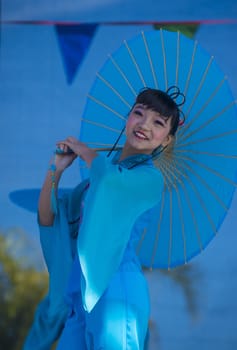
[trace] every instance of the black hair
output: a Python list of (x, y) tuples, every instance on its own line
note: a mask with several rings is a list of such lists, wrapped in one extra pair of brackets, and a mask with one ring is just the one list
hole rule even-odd
[(171, 125), (170, 134), (174, 136), (180, 123), (180, 111), (177, 104), (174, 100), (168, 93), (161, 90), (150, 88), (144, 88), (137, 96), (134, 106), (136, 104), (143, 104), (148, 108), (160, 114), (163, 118), (167, 120), (171, 117)]

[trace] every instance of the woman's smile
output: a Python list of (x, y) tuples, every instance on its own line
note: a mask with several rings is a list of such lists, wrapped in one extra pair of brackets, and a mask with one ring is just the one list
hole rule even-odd
[(136, 130), (138, 131), (134, 131), (134, 133), (135, 137), (139, 139), (140, 140), (148, 140), (150, 139), (146, 136), (147, 135), (140, 130)]

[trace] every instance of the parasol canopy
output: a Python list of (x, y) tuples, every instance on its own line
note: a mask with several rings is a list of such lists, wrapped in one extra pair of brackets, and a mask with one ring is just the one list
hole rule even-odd
[[(126, 123), (127, 116), (139, 92), (145, 87), (166, 91), (172, 86), (177, 86), (187, 99), (181, 110), (185, 117), (185, 123), (179, 127), (174, 142), (165, 149), (155, 161), (155, 165), (160, 169), (164, 176), (165, 184), (161, 201), (157, 206), (139, 218), (136, 227), (141, 231), (137, 251), (143, 265), (152, 268), (169, 268), (184, 264), (203, 250), (216, 234), (228, 211), (236, 185), (237, 157), (236, 153), (237, 137), (237, 124), (236, 105), (230, 90), (227, 79), (214, 59), (196, 42), (179, 33), (157, 30), (140, 33), (135, 37), (124, 42), (117, 51), (110, 55), (97, 75), (88, 97), (82, 120), (80, 139), (95, 148), (112, 146)], [(82, 177), (86, 177), (86, 170), (82, 166), (81, 171)], [(120, 147), (125, 142), (125, 134), (120, 139)]]

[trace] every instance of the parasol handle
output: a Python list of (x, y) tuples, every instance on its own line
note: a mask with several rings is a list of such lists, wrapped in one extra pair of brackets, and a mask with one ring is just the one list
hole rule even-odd
[[(103, 148), (93, 148), (93, 150), (97, 152), (104, 151), (111, 151), (112, 149), (112, 147), (107, 147)], [(116, 151), (116, 150), (120, 150), (123, 148), (121, 146), (117, 146), (113, 149)]]
[[(59, 148), (56, 148), (55, 153), (55, 154), (64, 155), (71, 154), (74, 152), (70, 149), (69, 148), (67, 152), (65, 152)], [(99, 147), (100, 148), (93, 148), (91, 149), (97, 152), (107, 151), (111, 151), (112, 149), (112, 147), (107, 147), (103, 148)], [(112, 150), (119, 150), (123, 148), (121, 146), (117, 146)]]

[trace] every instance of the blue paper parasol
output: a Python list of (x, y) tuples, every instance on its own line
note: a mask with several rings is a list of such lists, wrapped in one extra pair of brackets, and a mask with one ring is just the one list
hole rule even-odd
[[(141, 239), (137, 246), (138, 253), (143, 265), (149, 267), (169, 268), (183, 264), (202, 251), (216, 234), (228, 210), (236, 185), (237, 158), (236, 154), (237, 136), (237, 124), (236, 107), (226, 78), (212, 57), (195, 42), (178, 33), (154, 30), (142, 33), (130, 40), (124, 42), (118, 50), (110, 56), (98, 74), (90, 92), (82, 120), (81, 139), (93, 147), (111, 147), (124, 126), (129, 112), (137, 95), (144, 86), (164, 90), (174, 85), (179, 87), (186, 97), (186, 102), (182, 109), (186, 120), (184, 125), (179, 128), (175, 141), (160, 156), (154, 163), (164, 174), (165, 184), (162, 199), (159, 205), (140, 219), (137, 225), (141, 231)], [(82, 167), (82, 177), (87, 176)], [(124, 135), (121, 139), (121, 146), (124, 141)]]

